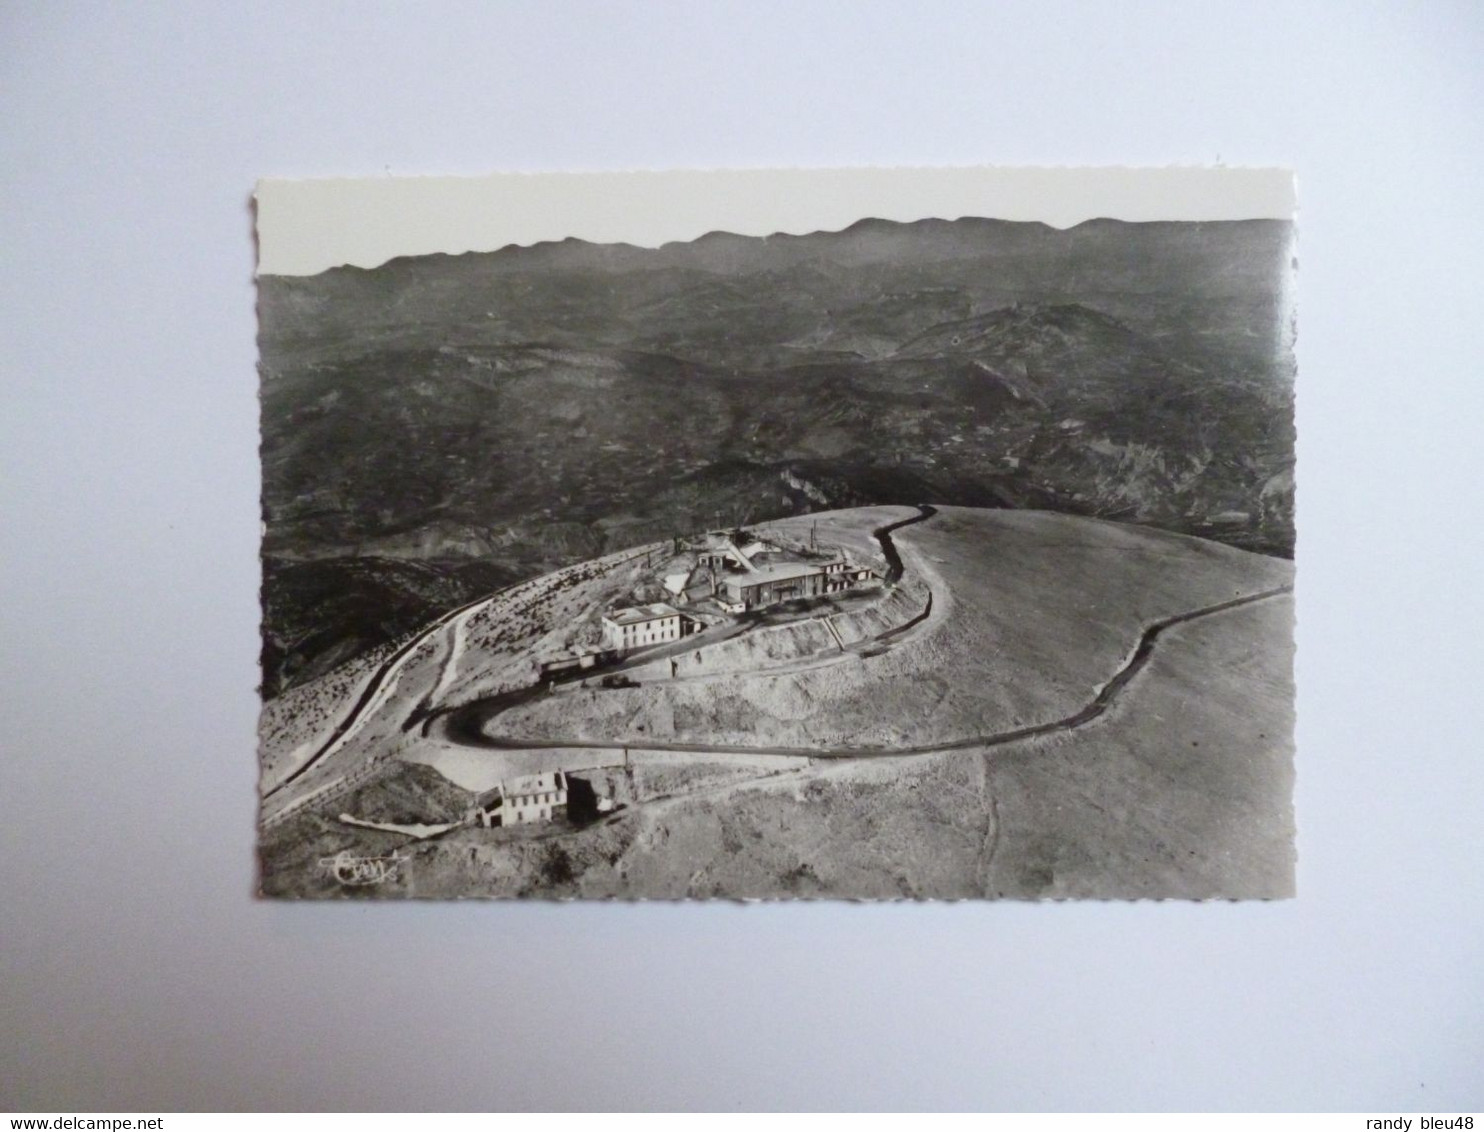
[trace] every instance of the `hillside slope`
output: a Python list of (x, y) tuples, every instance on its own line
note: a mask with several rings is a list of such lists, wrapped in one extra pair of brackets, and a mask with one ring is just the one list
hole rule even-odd
[[(681, 668), (680, 677), (631, 689), (577, 691), (514, 708), (495, 723), (501, 734), (545, 739), (598, 740), (631, 744), (692, 742), (821, 749), (943, 744), (1047, 722), (1072, 714), (1119, 665), (1146, 626), (1163, 618), (1288, 584), (1293, 565), (1198, 539), (1126, 525), (1046, 513), (944, 507), (931, 521), (899, 531), (896, 539), (912, 574), (923, 576), (934, 593), (934, 628), (877, 656), (859, 654), (782, 678)], [(827, 531), (858, 522), (854, 510), (810, 518)], [(784, 520), (775, 525), (783, 530), (802, 520)]]
[[(489, 720), (489, 731), (524, 751), (461, 746), (401, 725), (420, 700), (438, 693), (466, 702), (497, 653), (470, 654), (468, 642), (429, 640), (426, 658), (338, 758), (369, 808), (376, 780), (394, 783), (410, 761), (423, 774), (443, 763), (481, 789), (504, 774), (557, 766), (612, 767), (629, 781), (629, 806), (599, 825), (511, 833), (467, 828), (419, 845), (333, 822), (339, 800), (309, 806), (264, 836), (264, 891), (303, 895), (784, 896), (879, 897), (1055, 896), (1278, 897), (1291, 892), (1292, 564), (1186, 536), (1055, 514), (946, 508), (894, 534), (908, 577), (933, 593), (932, 616), (875, 648), (846, 653), (812, 633), (814, 655), (757, 653), (755, 670), (736, 670), (737, 640), (725, 642), (729, 671), (704, 658), (690, 673), (650, 665), (636, 687), (572, 689), (511, 704)], [(379, 890), (343, 890), (312, 866), (336, 852), (391, 851), (408, 855), (398, 878)], [(725, 754), (671, 755), (662, 793), (642, 788), (625, 747), (686, 749), (687, 743), (754, 755), (727, 763)], [(895, 508), (779, 521), (778, 529), (817, 522), (820, 539), (859, 540)], [(631, 575), (583, 571), (563, 593), (566, 611), (585, 607), (585, 591)], [(1132, 674), (1095, 719), (1082, 710), (1125, 668)], [(1201, 616), (1164, 628), (1130, 668), (1151, 627), (1192, 612)], [(533, 622), (519, 645), (560, 628)], [(562, 740), (597, 744), (563, 751)]]

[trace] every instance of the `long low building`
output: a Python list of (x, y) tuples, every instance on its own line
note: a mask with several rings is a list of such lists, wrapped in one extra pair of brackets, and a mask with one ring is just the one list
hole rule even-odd
[(726, 577), (722, 583), (726, 604), (731, 609), (741, 611), (759, 608), (787, 601), (839, 592), (870, 578), (873, 573), (868, 569), (851, 565), (842, 559), (820, 564), (793, 562), (756, 567), (747, 574)]

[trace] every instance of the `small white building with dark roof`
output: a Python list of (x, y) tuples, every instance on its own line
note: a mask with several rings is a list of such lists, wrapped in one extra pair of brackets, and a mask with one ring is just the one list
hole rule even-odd
[(564, 771), (554, 771), (548, 773), (516, 777), (500, 781), (497, 797), (475, 808), (474, 817), (483, 827), (500, 827), (546, 821), (566, 813), (569, 795), (569, 785)]

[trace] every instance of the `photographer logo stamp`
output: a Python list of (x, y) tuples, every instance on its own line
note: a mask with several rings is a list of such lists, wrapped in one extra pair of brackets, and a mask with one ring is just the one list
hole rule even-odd
[(334, 856), (321, 858), (319, 864), (345, 886), (364, 886), (379, 885), (396, 876), (402, 864), (410, 860), (412, 855), (395, 853), (385, 856), (356, 856), (348, 850), (343, 850)]

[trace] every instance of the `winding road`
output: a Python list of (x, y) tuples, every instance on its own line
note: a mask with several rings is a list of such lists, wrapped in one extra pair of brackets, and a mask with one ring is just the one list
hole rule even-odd
[[(943, 742), (871, 747), (764, 747), (733, 744), (670, 743), (647, 740), (640, 744), (572, 739), (499, 738), (487, 734), (488, 723), (511, 708), (550, 693), (553, 684), (593, 678), (595, 671), (577, 672), (543, 683), (448, 709), (417, 712), (404, 723), (404, 730), (420, 725), (422, 733), (464, 746), (504, 750), (540, 750), (571, 749), (612, 751), (620, 762), (629, 748), (708, 755), (743, 755), (831, 761), (940, 754), (953, 751), (992, 748), (1040, 736), (1072, 731), (1092, 723), (1108, 711), (1131, 682), (1149, 662), (1162, 635), (1176, 627), (1293, 592), (1292, 584), (1249, 594), (1166, 617), (1146, 626), (1119, 668), (1079, 710), (1056, 720)], [(367, 684), (354, 706), (314, 755), (264, 796), (266, 800), (307, 772), (341, 744), (379, 702), (400, 667), (419, 645), (463, 614), (498, 595), (488, 595), (445, 614), (390, 655)], [(935, 507), (920, 504), (915, 515), (873, 530), (886, 561), (888, 586), (900, 581), (906, 568), (891, 535), (894, 531), (929, 520), (938, 513)], [(910, 621), (889, 630), (866, 644), (876, 646), (898, 635), (930, 616), (933, 598), (930, 590), (927, 607)], [(650, 662), (659, 654), (649, 651), (641, 657), (603, 670), (603, 674), (618, 673), (630, 665)]]
[(885, 580), (888, 586), (895, 585), (903, 575), (905, 568), (892, 536), (893, 531), (929, 520), (938, 514), (937, 507), (920, 503), (917, 507), (918, 514), (873, 530), (873, 535), (881, 546), (888, 566), (888, 571)]
[[(491, 697), (424, 721), (424, 735), (437, 723), (441, 739), (462, 745), (499, 750), (610, 750), (620, 755), (631, 746), (648, 750), (705, 754), (739, 754), (837, 760), (936, 754), (957, 750), (990, 748), (1031, 738), (1081, 728), (1103, 715), (1133, 678), (1148, 664), (1160, 636), (1177, 626), (1290, 593), (1293, 585), (1285, 585), (1165, 617), (1146, 626), (1121, 666), (1078, 711), (1057, 720), (945, 742), (902, 746), (822, 748), (815, 747), (747, 746), (732, 744), (670, 743), (647, 740), (642, 743), (565, 739), (501, 738), (487, 734), (488, 723), (511, 708), (549, 693), (546, 686), (538, 686)], [(930, 505), (918, 505), (918, 514), (874, 530), (888, 564), (888, 584), (898, 582), (906, 569), (891, 536), (893, 531), (931, 519), (938, 511)], [(930, 590), (926, 608), (907, 623), (886, 631), (871, 645), (896, 637), (931, 614), (933, 596)], [(636, 664), (652, 659), (645, 655)]]
[(1285, 585), (1168, 617), (1147, 626), (1125, 662), (1084, 707), (1060, 719), (1006, 731), (929, 744), (823, 749), (816, 747), (766, 747), (718, 744), (655, 742), (622, 744), (606, 741), (507, 739), (488, 736), (481, 730), (488, 721), (515, 704), (533, 696), (514, 692), (511, 700), (483, 713), (459, 718), (459, 712), (451, 715), (443, 737), (460, 744), (495, 749), (518, 750), (569, 749), (624, 751), (633, 746), (646, 750), (708, 754), (768, 755), (791, 758), (806, 757), (818, 760), (839, 760), (936, 754), (958, 750), (990, 748), (1042, 735), (1070, 731), (1085, 726), (1103, 715), (1133, 678), (1146, 666), (1161, 635), (1174, 627), (1293, 592), (1291, 585)]
[(265, 800), (272, 797), (312, 769), (331, 753), (350, 735), (390, 684), (399, 669), (417, 648), (458, 617), (500, 596), (504, 590), (491, 594), (486, 594), (440, 616), (391, 653), (375, 670), (350, 710), (315, 752), (298, 767), (262, 795)]
[[(350, 709), (325, 739), (305, 761), (260, 795), (263, 803), (276, 800), (284, 789), (321, 764), (347, 740), (374, 709), (378, 708), (395, 686), (395, 680), (401, 668), (420, 646), (462, 617), (477, 609), (529, 584), (529, 579), (483, 595), (440, 615), (398, 647), (373, 671)], [(617, 560), (619, 566), (649, 553), (653, 546), (645, 546)], [(430, 712), (426, 705), (420, 705), (414, 719), (404, 724), (404, 730), (408, 729)], [(439, 678), (440, 687), (449, 675), (446, 670)]]
[[(752, 626), (733, 621), (726, 632), (689, 638), (676, 644), (643, 651), (632, 658), (600, 669), (580, 670), (548, 678), (544, 683), (486, 697), (454, 708), (415, 713), (404, 725), (404, 731), (419, 725), (424, 736), (432, 735), (436, 727), (440, 739), (460, 745), (490, 749), (527, 750), (568, 748), (625, 750), (624, 745), (605, 742), (566, 742), (495, 738), (485, 733), (488, 723), (508, 710), (549, 694), (554, 686), (618, 674), (668, 656), (681, 654), (737, 636)], [(879, 544), (888, 568), (884, 578), (888, 587), (898, 584), (906, 569), (892, 537), (894, 531), (929, 520), (938, 514), (937, 508), (922, 503), (916, 506), (917, 514), (877, 528), (871, 533)], [(832, 626), (825, 622), (842, 652), (861, 653), (895, 638), (930, 617), (934, 601), (930, 590), (925, 609), (903, 624), (891, 628), (872, 640), (845, 646)], [(798, 751), (716, 746), (646, 744), (646, 748), (682, 751), (799, 755)], [(818, 748), (810, 748), (808, 753), (818, 755)]]

